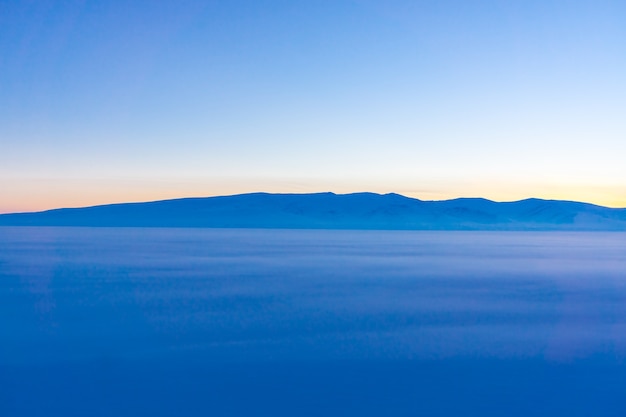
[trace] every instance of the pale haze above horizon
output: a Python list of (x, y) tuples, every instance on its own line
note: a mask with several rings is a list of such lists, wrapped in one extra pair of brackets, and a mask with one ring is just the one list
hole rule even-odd
[(611, 207), (626, 207), (626, 4), (621, 0), (417, 1), (333, 0), (307, 1), (91, 1), (0, 1), (0, 213), (201, 196), (227, 195), (260, 191), (277, 193), (358, 192), (397, 193), (427, 201), (474, 196), (507, 202), (531, 197), (583, 201)]

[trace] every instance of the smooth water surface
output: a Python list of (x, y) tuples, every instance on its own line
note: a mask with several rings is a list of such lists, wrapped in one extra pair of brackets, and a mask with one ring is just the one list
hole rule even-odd
[(343, 231), (112, 228), (0, 228), (0, 416), (492, 416), (626, 416), (626, 233)]

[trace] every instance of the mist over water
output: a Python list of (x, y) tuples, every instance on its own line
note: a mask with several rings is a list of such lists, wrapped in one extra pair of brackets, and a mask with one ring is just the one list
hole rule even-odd
[(0, 416), (194, 416), (217, 415), (240, 416), (323, 415), (398, 416), (518, 415), (621, 416), (626, 414), (626, 234), (577, 232), (444, 232), (207, 229), (0, 227)]

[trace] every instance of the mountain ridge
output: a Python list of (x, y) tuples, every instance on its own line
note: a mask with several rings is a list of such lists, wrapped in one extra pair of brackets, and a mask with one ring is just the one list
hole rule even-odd
[(430, 230), (587, 230), (626, 231), (626, 208), (610, 208), (584, 202), (531, 198), (510, 202), (497, 202), (483, 198), (460, 198), (436, 201), (421, 200), (394, 193), (380, 194), (368, 192), (337, 194), (330, 192), (303, 194), (256, 192), (252, 193), (210, 197), (192, 197), (144, 202), (118, 203), (76, 208), (61, 208), (37, 212), (0, 214), (0, 226), (83, 226), (106, 227), (182, 227), (336, 229)]

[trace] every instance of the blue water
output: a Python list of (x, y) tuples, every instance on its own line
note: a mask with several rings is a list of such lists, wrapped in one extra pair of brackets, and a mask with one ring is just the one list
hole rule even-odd
[(609, 416), (626, 416), (626, 233), (345, 231), (89, 228), (0, 228), (0, 416)]

